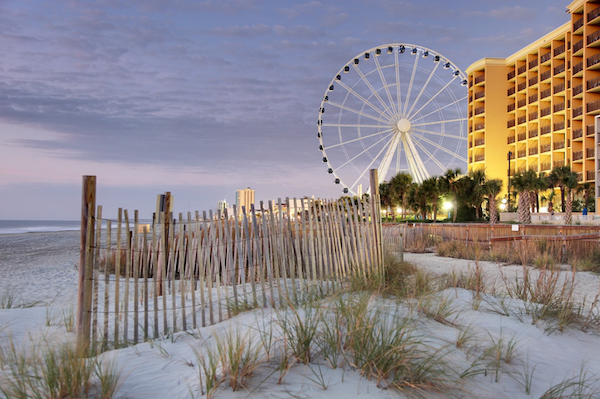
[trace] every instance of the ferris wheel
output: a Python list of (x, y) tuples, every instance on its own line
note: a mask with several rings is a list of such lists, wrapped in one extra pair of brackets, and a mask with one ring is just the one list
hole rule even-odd
[(466, 167), (467, 139), (467, 84), (466, 75), (441, 54), (418, 45), (395, 43), (372, 48), (349, 60), (332, 79), (324, 94), (319, 111), (317, 135), (323, 162), (327, 164), (327, 172), (333, 176), (334, 183), (343, 186), (343, 192), (360, 196), (363, 187), (369, 187), (369, 169), (378, 169), (379, 183), (388, 180), (397, 173), (402, 171), (410, 173), (416, 182), (421, 182), (431, 176), (443, 174), (448, 168)]

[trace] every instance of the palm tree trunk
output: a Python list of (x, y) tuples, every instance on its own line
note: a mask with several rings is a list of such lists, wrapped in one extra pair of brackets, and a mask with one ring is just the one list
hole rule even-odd
[(498, 221), (498, 216), (496, 208), (496, 199), (492, 196), (489, 197), (490, 224), (493, 225), (497, 223)]
[(569, 190), (565, 193), (566, 195), (566, 203), (565, 218), (565, 222), (568, 226), (572, 224), (572, 198), (570, 190)]
[(518, 202), (518, 209), (519, 223), (523, 224), (527, 224), (531, 222), (531, 216), (529, 210), (529, 194), (526, 192), (524, 192), (519, 195)]

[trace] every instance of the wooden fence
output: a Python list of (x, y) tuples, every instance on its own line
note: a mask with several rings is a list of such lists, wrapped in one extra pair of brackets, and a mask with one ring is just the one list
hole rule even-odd
[[(525, 225), (497, 224), (493, 226), (488, 224), (454, 224), (434, 223), (430, 224), (417, 223), (403, 225), (402, 231), (404, 232), (404, 246), (411, 247), (424, 237), (432, 241), (450, 240), (463, 242), (468, 245), (479, 245), (485, 248), (509, 248), (517, 242), (526, 241), (543, 241), (559, 243), (567, 250), (575, 251), (593, 248), (600, 248), (600, 226), (582, 225)], [(384, 235), (391, 232), (384, 232), (394, 225), (383, 224)]]
[(378, 271), (382, 263), (381, 232), (377, 205), (352, 201), (312, 200), (297, 213), (292, 214), (279, 200), (277, 204), (269, 202), (266, 209), (261, 201), (259, 210), (253, 208), (238, 219), (225, 213), (200, 212), (180, 214), (175, 221), (172, 214), (162, 214), (155, 220), (140, 220), (136, 210), (132, 219), (126, 210), (119, 209), (116, 219), (102, 219), (102, 208), (98, 206), (95, 216), (91, 204), (87, 217), (87, 237), (82, 252), (85, 266), (82, 306), (81, 314), (80, 338), (87, 344), (102, 343), (104, 348), (155, 338), (182, 330), (213, 324), (230, 317), (236, 309), (258, 307), (275, 307), (300, 300), (308, 295), (321, 294), (339, 288), (352, 275), (368, 278)]

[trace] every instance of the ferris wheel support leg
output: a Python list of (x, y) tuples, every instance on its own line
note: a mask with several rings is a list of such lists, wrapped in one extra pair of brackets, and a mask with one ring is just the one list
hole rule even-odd
[(385, 154), (379, 167), (378, 168), (378, 176), (379, 184), (383, 182), (388, 172), (392, 159), (400, 141), (400, 134), (396, 134), (392, 140), (389, 144)]
[(411, 151), (414, 155), (414, 156), (417, 166), (420, 170), (424, 180), (430, 177), (430, 175), (422, 160), (417, 151), (413, 141), (409, 134), (408, 136), (407, 134), (407, 141), (411, 150)]
[(410, 173), (413, 177), (416, 183), (422, 183), (423, 179), (422, 175), (421, 175), (414, 158), (414, 156), (407, 142), (406, 135), (402, 133), (402, 142), (405, 150), (406, 156), (407, 161)]

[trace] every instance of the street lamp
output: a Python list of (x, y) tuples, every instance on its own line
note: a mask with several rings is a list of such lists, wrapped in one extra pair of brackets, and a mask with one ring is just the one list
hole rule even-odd
[(508, 185), (507, 189), (508, 193), (508, 208), (509, 212), (511, 208), (510, 206), (511, 196), (510, 188), (511, 188), (510, 176), (511, 178), (510, 166), (510, 162), (513, 154), (510, 150), (508, 153)]

